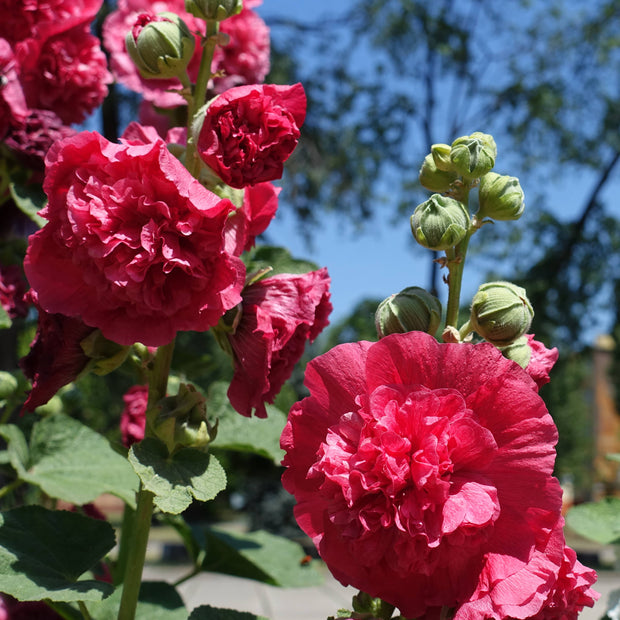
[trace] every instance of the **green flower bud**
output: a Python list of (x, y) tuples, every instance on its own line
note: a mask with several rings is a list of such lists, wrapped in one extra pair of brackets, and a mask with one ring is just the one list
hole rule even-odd
[(496, 220), (516, 220), (520, 218), (524, 210), (524, 193), (517, 178), (505, 175), (500, 175), (494, 172), (490, 172), (481, 177), (479, 189), (479, 210), (476, 216), (481, 220), (487, 217)]
[(144, 78), (172, 78), (184, 75), (188, 64), (192, 57), (195, 47), (195, 38), (186, 25), (175, 13), (164, 12), (154, 16), (144, 13), (138, 16), (132, 29), (126, 36), (126, 45), (127, 51)]
[(480, 286), (472, 302), (470, 321), (470, 327), (486, 340), (499, 347), (504, 347), (510, 345), (527, 332), (531, 324), (534, 313), (524, 289), (509, 282), (489, 282)]
[(221, 21), (227, 18), (240, 13), (243, 7), (243, 0), (185, 0), (185, 10), (189, 13), (199, 18), (204, 20)]
[(443, 171), (454, 171), (454, 167), (450, 159), (451, 147), (450, 145), (439, 143), (441, 144), (435, 144), (431, 146), (431, 154), (437, 168)]
[(422, 186), (429, 190), (434, 192), (443, 193), (450, 189), (450, 184), (458, 178), (456, 172), (439, 170), (431, 153), (425, 157), (419, 172), (419, 180)]
[(378, 307), (375, 316), (375, 324), (379, 338), (395, 333), (403, 333), (411, 331), (420, 331), (435, 335), (441, 321), (442, 308), (439, 300), (422, 288), (413, 286), (406, 288), (397, 294), (392, 295), (381, 302)]
[(494, 166), (497, 153), (497, 149), (494, 139), (488, 134), (484, 134), (480, 132), (476, 132), (468, 136), (464, 136), (456, 139), (451, 146), (450, 159), (456, 171), (465, 178), (471, 179), (478, 178), (490, 171)]
[(412, 233), (417, 242), (423, 246), (433, 250), (446, 250), (457, 245), (466, 235), (470, 225), (470, 219), (466, 207), (460, 202), (452, 198), (438, 194), (434, 194), (426, 201), (418, 205), (410, 219)]
[(84, 339), (79, 343), (85, 355), (90, 359), (82, 373), (91, 372), (97, 375), (103, 376), (112, 372), (122, 365), (126, 359), (131, 349), (131, 346), (124, 346), (107, 339), (102, 335), (101, 331), (97, 329), (92, 332)]
[(206, 450), (217, 434), (217, 424), (211, 425), (207, 419), (206, 410), (206, 399), (198, 392), (194, 386), (182, 383), (179, 387), (179, 391), (177, 395), (164, 398), (157, 403), (158, 412), (153, 426), (156, 434), (167, 446), (170, 454), (183, 447), (191, 447)]
[(523, 335), (508, 346), (501, 349), (502, 354), (507, 358), (518, 363), (524, 370), (528, 365), (531, 359), (532, 354), (532, 350), (528, 342), (527, 336)]

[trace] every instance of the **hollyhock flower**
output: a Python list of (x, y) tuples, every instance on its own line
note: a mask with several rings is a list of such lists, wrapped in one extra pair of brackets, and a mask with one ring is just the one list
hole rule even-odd
[(67, 125), (81, 122), (100, 105), (108, 92), (106, 84), (112, 82), (112, 75), (108, 72), (106, 57), (100, 47), (98, 38), (91, 34), (89, 23), (82, 23), (47, 36), (32, 37), (18, 43), (16, 47), (16, 55), (20, 63), (20, 78), (28, 105), (32, 108), (52, 110)]
[(6, 312), (10, 318), (24, 317), (28, 312), (29, 304), (24, 298), (27, 291), (27, 284), (24, 278), (22, 268), (17, 265), (0, 265), (0, 305)]
[(28, 114), (28, 109), (18, 74), (18, 64), (15, 58), (14, 53), (8, 41), (0, 37), (0, 76), (1, 80), (0, 93), (0, 139), (4, 138), (9, 130), (14, 127), (20, 127), (25, 120)]
[(197, 150), (204, 162), (220, 176), (224, 182), (233, 187), (238, 188), (280, 178), (283, 172), (283, 164), (295, 148), (300, 135), (300, 128), (304, 121), (306, 112), (306, 99), (303, 87), (299, 83), (291, 86), (269, 85), (241, 86), (229, 89), (209, 104), (197, 140)]
[(282, 274), (260, 280), (244, 288), (240, 320), (233, 333), (228, 334), (234, 360), (234, 375), (228, 391), (228, 397), (233, 407), (242, 415), (251, 416), (253, 409), (257, 417), (267, 417), (264, 402), (272, 402), (291, 373), (302, 354), (307, 340), (313, 341), (328, 323), (328, 316), (332, 308), (329, 291), (330, 277), (324, 268), (316, 271), (300, 275)]
[(227, 249), (232, 254), (238, 256), (244, 251), (249, 251), (255, 244), (256, 237), (265, 231), (274, 217), (278, 207), (278, 198), (281, 188), (276, 188), (270, 181), (246, 187), (244, 193), (243, 204), (228, 221), (227, 232)]
[(225, 46), (216, 48), (214, 58), (214, 72), (222, 72), (224, 77), (214, 78), (214, 89), (216, 93), (221, 93), (232, 87), (245, 84), (258, 84), (263, 82), (270, 69), (270, 33), (269, 29), (261, 17), (249, 8), (244, 1), (244, 8), (240, 13), (221, 22), (220, 31), (230, 36), (230, 42)]
[(225, 252), (224, 227), (233, 205), (205, 189), (167, 149), (163, 139), (147, 144), (111, 143), (95, 132), (83, 132), (54, 144), (47, 155), (44, 188), (49, 198), (48, 205), (40, 212), (49, 222), (30, 238), (24, 266), (31, 287), (37, 291), (40, 305), (48, 312), (78, 317), (88, 325), (99, 328), (107, 339), (126, 346), (139, 341), (148, 346), (159, 346), (170, 342), (179, 330), (204, 331), (216, 323), (224, 312), (240, 302), (245, 270), (241, 261)]
[(90, 23), (95, 17), (102, 4), (102, 0), (49, 0), (44, 2), (29, 0), (0, 0), (0, 12), (3, 16), (0, 26), (0, 36), (6, 39), (13, 44), (31, 37), (38, 37), (44, 31), (47, 37), (52, 32), (64, 30), (78, 24)]
[(120, 427), (123, 445), (128, 448), (134, 443), (139, 442), (144, 438), (146, 419), (146, 413), (148, 401), (148, 386), (144, 385), (137, 385), (130, 388), (123, 397), (125, 406), (121, 414)]
[(43, 181), (44, 161), (45, 155), (54, 142), (77, 133), (74, 129), (63, 124), (59, 117), (53, 112), (49, 110), (40, 110), (32, 109), (27, 117), (23, 126), (10, 132), (5, 141), (6, 144), (23, 164), (40, 175), (40, 181)]
[[(296, 517), (337, 579), (396, 605), (406, 617), (434, 617), (440, 607), (458, 607), (496, 586), (496, 595), (484, 598), (489, 615), (472, 617), (527, 617), (539, 612), (558, 576), (565, 546), (551, 535), (560, 518), (561, 488), (552, 475), (557, 431), (533, 380), (516, 364), (506, 359), (490, 344), (441, 344), (423, 332), (388, 335), (376, 343), (364, 342), (340, 345), (308, 363), (305, 383), (311, 395), (293, 406), (280, 443), (285, 450), (283, 484), (297, 498)], [(499, 589), (511, 577), (520, 586), (508, 591)], [(510, 605), (511, 614), (504, 614), (501, 607)]]
[(80, 319), (59, 314), (46, 312), (40, 305), (35, 291), (30, 291), (27, 296), (37, 308), (39, 313), (37, 332), (28, 355), (21, 359), (19, 364), (24, 374), (32, 382), (32, 388), (24, 405), (24, 410), (31, 411), (46, 403), (57, 393), (59, 389), (75, 380), (86, 367), (90, 359), (81, 347), (81, 342), (94, 331), (94, 328), (84, 324)]
[(62, 620), (63, 617), (56, 612), (43, 601), (19, 601), (5, 594), (0, 594), (0, 620), (32, 620), (36, 618), (38, 620)]
[(528, 365), (525, 370), (537, 384), (539, 388), (550, 381), (549, 374), (558, 359), (559, 355), (557, 348), (547, 349), (543, 343), (536, 341), (533, 334), (526, 334), (527, 342), (531, 350), (531, 357)]

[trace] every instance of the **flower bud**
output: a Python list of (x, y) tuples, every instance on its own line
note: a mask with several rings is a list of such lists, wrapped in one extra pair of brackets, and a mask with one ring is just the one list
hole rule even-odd
[(121, 366), (127, 358), (131, 348), (130, 346), (125, 346), (109, 340), (104, 337), (99, 329), (96, 329), (80, 342), (80, 346), (86, 356), (90, 358), (83, 372), (92, 372), (97, 375), (102, 376), (107, 375)]
[(211, 425), (207, 419), (206, 410), (206, 400), (192, 385), (180, 384), (178, 395), (167, 397), (157, 403), (158, 412), (153, 426), (156, 436), (166, 443), (170, 454), (183, 447), (191, 447), (206, 450), (217, 434), (217, 424)]
[(450, 187), (451, 183), (458, 178), (456, 172), (450, 171), (444, 171), (438, 168), (432, 154), (428, 154), (425, 158), (419, 172), (419, 180), (422, 186), (431, 191), (441, 193), (446, 192)]
[(495, 142), (492, 136), (480, 132), (476, 132), (468, 136), (464, 136), (456, 139), (451, 145), (450, 158), (455, 170), (462, 176), (469, 179), (478, 178), (490, 171), (495, 164), (497, 150)]
[(489, 282), (480, 286), (472, 302), (470, 321), (470, 327), (487, 341), (499, 347), (504, 347), (510, 345), (527, 332), (531, 324), (534, 313), (524, 289), (509, 282)]
[(532, 350), (528, 342), (527, 336), (523, 335), (506, 347), (501, 348), (502, 354), (507, 358), (519, 364), (523, 369), (527, 368), (532, 356)]
[(2, 406), (4, 400), (9, 398), (17, 391), (18, 387), (18, 381), (13, 375), (6, 371), (0, 371), (0, 406)]
[(421, 331), (434, 335), (441, 321), (442, 310), (440, 301), (421, 287), (407, 287), (397, 294), (392, 295), (381, 302), (378, 307), (375, 316), (375, 324), (379, 338), (395, 333), (403, 333), (411, 331)]
[(443, 171), (454, 171), (454, 167), (450, 159), (451, 147), (450, 145), (440, 143), (431, 145), (431, 154), (437, 168)]
[(423, 246), (433, 250), (445, 250), (455, 246), (465, 237), (470, 225), (470, 219), (466, 207), (460, 202), (452, 198), (438, 194), (434, 194), (426, 201), (418, 205), (410, 219), (412, 233), (417, 242)]
[(505, 175), (500, 175), (494, 172), (489, 172), (481, 177), (479, 189), (479, 210), (476, 216), (481, 220), (487, 217), (496, 220), (516, 220), (520, 218), (524, 209), (524, 193), (517, 178)]
[(178, 77), (184, 74), (195, 50), (195, 38), (186, 25), (175, 13), (164, 12), (157, 15), (142, 13), (138, 16), (131, 31), (125, 37), (127, 51), (144, 78), (157, 78), (162, 79)]
[(189, 13), (203, 20), (220, 21), (232, 16), (240, 13), (243, 7), (243, 0), (185, 0), (185, 10)]

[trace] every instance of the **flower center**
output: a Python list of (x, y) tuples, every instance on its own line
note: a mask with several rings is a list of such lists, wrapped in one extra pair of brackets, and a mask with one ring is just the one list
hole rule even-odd
[[(399, 550), (395, 557), (390, 558), (404, 570), (410, 570), (413, 565), (427, 571), (440, 560), (437, 554), (451, 545), (479, 546), (499, 514), (497, 491), (483, 473), (498, 449), (491, 432), (480, 424), (459, 393), (450, 389), (431, 390), (422, 386), (381, 386), (368, 396), (359, 398), (360, 408), (343, 416), (338, 423), (329, 429), (309, 475), (322, 477), (321, 490), (332, 497), (329, 518), (354, 548), (364, 540), (364, 563), (376, 563), (385, 553)], [(368, 539), (373, 539), (375, 554), (368, 554)]]

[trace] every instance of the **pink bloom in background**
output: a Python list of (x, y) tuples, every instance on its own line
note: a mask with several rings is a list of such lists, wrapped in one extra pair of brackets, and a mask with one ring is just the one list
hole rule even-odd
[(270, 70), (270, 31), (264, 21), (244, 3), (244, 8), (240, 13), (221, 22), (220, 31), (230, 36), (230, 42), (225, 46), (216, 48), (214, 58), (214, 71), (223, 71), (224, 77), (214, 78), (214, 89), (216, 93), (221, 93), (232, 87), (245, 84), (258, 84), (263, 82)]
[(0, 12), (3, 18), (0, 24), (0, 36), (13, 43), (32, 37), (38, 37), (44, 32), (48, 37), (50, 33), (56, 32), (70, 28), (77, 24), (90, 23), (95, 17), (102, 4), (102, 0), (49, 0), (45, 1), (35, 0), (0, 0)]
[[(561, 578), (565, 545), (560, 525), (561, 489), (553, 474), (557, 431), (533, 380), (520, 367), (504, 358), (496, 348), (487, 344), (440, 344), (427, 334), (412, 332), (388, 336), (375, 343), (365, 342), (341, 345), (308, 363), (305, 383), (311, 395), (293, 406), (280, 443), (285, 450), (283, 484), (297, 499), (295, 515), (300, 526), (312, 539), (336, 579), (396, 605), (405, 617), (437, 618), (440, 606), (460, 607), (455, 618), (507, 617), (524, 618), (536, 615), (548, 602)], [(502, 588), (513, 580), (519, 587)]]
[(537, 384), (539, 388), (546, 384), (550, 381), (549, 373), (557, 361), (559, 356), (558, 348), (547, 349), (543, 343), (535, 340), (533, 334), (526, 334), (528, 344), (531, 350), (531, 357), (528, 365), (525, 370)]
[(0, 76), (4, 84), (0, 90), (0, 139), (3, 139), (11, 128), (20, 127), (25, 120), (28, 114), (28, 109), (22, 87), (19, 81), (18, 66), (14, 53), (8, 41), (4, 39), (0, 38)]
[(149, 347), (169, 343), (180, 330), (204, 331), (216, 323), (224, 312), (241, 301), (240, 294), (246, 271), (240, 260), (225, 251), (224, 227), (233, 205), (205, 189), (167, 149), (163, 139), (147, 144), (111, 143), (97, 133), (83, 132), (54, 144), (47, 155), (44, 187), (50, 202), (40, 213), (49, 222), (30, 238), (24, 266), (30, 285), (37, 291), (40, 305), (48, 312), (78, 317), (88, 325), (99, 328), (106, 338), (123, 345), (141, 342)]
[(24, 405), (25, 410), (31, 411), (46, 403), (57, 393), (60, 388), (74, 381), (85, 368), (89, 361), (81, 346), (81, 342), (94, 331), (94, 328), (84, 324), (80, 319), (46, 312), (39, 305), (36, 292), (32, 291), (28, 295), (39, 311), (37, 332), (28, 355), (21, 359), (19, 364), (24, 374), (32, 383), (32, 389)]
[[(144, 99), (164, 109), (185, 104), (185, 100), (177, 93), (169, 90), (180, 90), (182, 84), (176, 79), (159, 80), (143, 78), (131, 60), (125, 48), (125, 35), (133, 26), (139, 13), (147, 12), (155, 14), (168, 10), (179, 15), (192, 31), (204, 32), (204, 23), (185, 11), (183, 0), (119, 0), (117, 8), (106, 17), (103, 27), (103, 44), (110, 54), (110, 68), (116, 80), (132, 91), (141, 93)], [(241, 14), (223, 21), (221, 29), (232, 37), (227, 50), (217, 49), (212, 68), (213, 74), (222, 70), (227, 77), (215, 79), (214, 92), (220, 92), (232, 84), (256, 83), (263, 81), (269, 69), (269, 31), (263, 20), (246, 5)], [(196, 50), (187, 70), (190, 78), (195, 81), (199, 67), (201, 48), (197, 39)]]
[(254, 410), (257, 417), (267, 417), (264, 402), (272, 402), (284, 383), (290, 376), (295, 365), (300, 359), (308, 340), (313, 341), (328, 323), (328, 317), (332, 308), (329, 291), (330, 279), (325, 268), (316, 271), (299, 275), (283, 274), (263, 279), (246, 287), (243, 291), (242, 315), (234, 333), (228, 336), (233, 352), (235, 373), (228, 391), (229, 401), (241, 415), (250, 416)]
[(290, 86), (271, 85), (253, 86), (241, 86), (230, 89), (217, 97), (208, 107), (197, 141), (197, 149), (204, 162), (220, 176), (224, 182), (233, 187), (240, 188), (261, 182), (279, 179), (283, 172), (283, 164), (297, 145), (306, 112), (306, 99), (303, 87), (300, 83)]
[(99, 39), (90, 33), (89, 20), (58, 32), (51, 28), (44, 32), (50, 36), (31, 37), (16, 44), (16, 55), (20, 63), (20, 78), (29, 107), (52, 110), (65, 124), (80, 123), (100, 105), (108, 92), (106, 84), (112, 81), (111, 75), (108, 71), (106, 58), (99, 44)]
[(120, 427), (123, 445), (128, 448), (134, 443), (140, 442), (144, 437), (145, 433), (146, 415), (148, 400), (148, 386), (144, 385), (137, 385), (130, 388), (123, 397), (125, 406), (121, 414)]
[(29, 304), (24, 298), (27, 291), (27, 283), (24, 277), (22, 268), (18, 265), (0, 265), (0, 306), (3, 308), (10, 318), (24, 317), (28, 312)]

